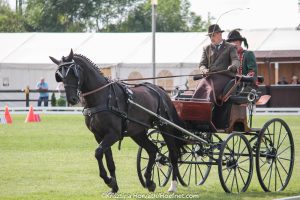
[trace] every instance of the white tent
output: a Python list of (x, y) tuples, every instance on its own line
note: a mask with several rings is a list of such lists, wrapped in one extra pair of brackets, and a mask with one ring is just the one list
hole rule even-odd
[[(55, 89), (57, 84), (54, 78), (54, 74), (56, 67), (49, 58), (49, 55), (59, 59), (69, 54), (71, 47), (77, 54), (83, 54), (101, 67), (110, 67), (112, 78), (127, 78), (131, 72), (137, 71), (144, 77), (152, 77), (152, 33), (0, 33), (0, 90), (11, 89), (22, 89), (26, 87), (35, 88), (37, 82), (41, 77), (45, 77), (49, 85), (50, 89)], [(156, 75), (165, 70), (173, 75), (190, 74), (196, 69), (201, 57), (203, 46), (209, 44), (209, 39), (204, 32), (201, 33), (156, 33)], [(300, 31), (291, 28), (287, 29), (275, 29), (243, 30), (241, 34), (247, 38), (251, 50), (259, 51), (274, 50), (300, 50)], [(187, 78), (183, 78), (175, 79), (173, 85), (183, 85)], [(222, 36), (226, 38), (227, 32)]]

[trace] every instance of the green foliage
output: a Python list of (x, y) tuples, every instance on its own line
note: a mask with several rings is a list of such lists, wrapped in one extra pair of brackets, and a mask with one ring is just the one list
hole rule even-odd
[[(27, 0), (22, 12), (13, 12), (4, 0), (0, 0), (0, 32), (7, 32), (85, 32), (89, 31), (102, 32), (151, 32), (152, 13), (151, 0), (58, 0)], [(208, 24), (202, 21), (201, 17), (190, 11), (190, 5), (189, 0), (162, 0), (158, 2), (157, 11), (157, 32), (173, 32), (204, 31)]]
[(51, 96), (51, 105), (52, 107), (56, 106), (56, 99), (54, 91)]
[(21, 32), (25, 31), (24, 21), (23, 17), (11, 10), (11, 9), (6, 1), (2, 0), (0, 0), (0, 32)]
[[(194, 12), (190, 12), (190, 4), (188, 0), (166, 0), (158, 2), (157, 11), (157, 32), (180, 32), (197, 31), (201, 31), (205, 30), (205, 23), (200, 16), (196, 15)], [(133, 12), (129, 14), (127, 20), (123, 23), (118, 26), (121, 28), (117, 29), (121, 32), (150, 32), (152, 28), (152, 8), (151, 1), (149, 0), (143, 4), (139, 5)]]
[(66, 100), (65, 99), (60, 97), (57, 101), (57, 106), (64, 107), (62, 106), (66, 106)]
[(28, 28), (32, 31), (51, 32), (82, 32), (87, 30), (88, 18), (90, 17), (89, 13), (91, 12), (92, 5), (92, 1), (86, 0), (87, 1), (79, 0), (63, 0), (59, 1), (55, 0), (46, 0), (48, 1), (40, 0), (28, 0), (27, 5), (25, 12), (25, 16)]

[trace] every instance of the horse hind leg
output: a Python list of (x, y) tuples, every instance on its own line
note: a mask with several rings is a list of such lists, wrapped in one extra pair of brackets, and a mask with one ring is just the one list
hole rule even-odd
[(175, 142), (175, 138), (164, 137), (165, 140), (169, 150), (169, 158), (170, 158), (173, 169), (172, 174), (172, 179), (171, 184), (168, 190), (168, 192), (175, 192), (177, 191), (177, 187), (178, 183), (177, 182), (177, 178), (179, 174), (178, 163), (179, 154), (179, 150)]
[(118, 187), (116, 179), (115, 168), (116, 170), (114, 160), (113, 161), (113, 156), (111, 148), (108, 148), (105, 153), (106, 163), (107, 163), (107, 167), (110, 173), (111, 179), (110, 183), (107, 185), (113, 190), (117, 192), (119, 188)]
[[(116, 177), (111, 177), (110, 179), (107, 175), (107, 173), (102, 161), (104, 153), (106, 157), (106, 160), (109, 160), (110, 162), (108, 167), (113, 173), (115, 176), (114, 171), (114, 163), (113, 166), (110, 165), (113, 160), (111, 150), (110, 148), (118, 139), (117, 135), (111, 134), (106, 134), (99, 146), (95, 151), (95, 156), (98, 162), (99, 170), (100, 177), (102, 178), (107, 186), (111, 188), (111, 189), (110, 193), (114, 193), (118, 192), (119, 189), (117, 184)], [(105, 152), (109, 151), (108, 152), (108, 153)]]
[(145, 149), (149, 156), (149, 160), (145, 171), (144, 176), (146, 181), (145, 182), (146, 186), (150, 192), (154, 192), (156, 188), (156, 184), (151, 179), (153, 166), (155, 162), (156, 155), (158, 151), (157, 147), (150, 141), (146, 134), (140, 135), (142, 134), (134, 136), (131, 138), (141, 147)]

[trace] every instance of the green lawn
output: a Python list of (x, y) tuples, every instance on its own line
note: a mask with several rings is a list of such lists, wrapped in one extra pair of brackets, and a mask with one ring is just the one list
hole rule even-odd
[[(98, 168), (96, 160), (94, 157), (94, 151), (97, 146), (93, 136), (87, 129), (84, 124), (84, 118), (80, 115), (41, 115), (42, 123), (24, 123), (25, 115), (13, 115), (13, 124), (9, 125), (0, 125), (0, 199), (26, 199), (30, 200), (37, 199), (70, 199), (74, 200), (81, 199), (106, 199), (105, 192), (110, 191), (98, 176)], [(192, 185), (187, 188), (180, 186), (177, 194), (184, 194), (197, 195), (199, 199), (274, 199), (289, 196), (300, 195), (300, 163), (299, 159), (300, 149), (300, 116), (284, 116), (280, 118), (284, 118), (292, 130), (295, 142), (296, 152), (296, 160), (292, 178), (288, 186), (284, 192), (274, 193), (267, 193), (263, 192), (259, 185), (255, 172), (251, 183), (246, 193), (237, 195), (225, 193), (220, 184), (217, 171), (217, 167), (213, 167), (213, 170), (204, 186), (198, 186)], [(121, 151), (117, 151), (117, 144), (113, 148), (117, 171), (117, 178), (120, 189), (119, 191), (120, 197), (127, 197), (131, 194), (135, 194), (140, 196), (133, 196), (133, 199), (149, 194), (140, 184), (137, 176), (136, 167), (136, 155), (138, 147), (129, 139), (125, 138), (123, 142)], [(259, 116), (254, 118), (254, 127), (260, 127), (268, 120), (274, 116)], [(169, 184), (163, 188), (158, 187), (154, 194), (158, 197), (166, 197)]]

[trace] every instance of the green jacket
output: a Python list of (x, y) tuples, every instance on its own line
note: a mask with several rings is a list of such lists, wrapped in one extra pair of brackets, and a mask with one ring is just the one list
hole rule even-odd
[(255, 72), (255, 76), (257, 76), (257, 65), (255, 56), (253, 52), (251, 51), (247, 51), (246, 49), (243, 53), (242, 69), (242, 73), (243, 75), (247, 75), (250, 71), (254, 71)]

